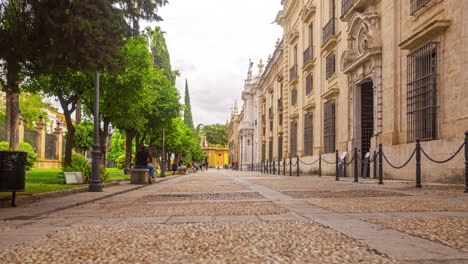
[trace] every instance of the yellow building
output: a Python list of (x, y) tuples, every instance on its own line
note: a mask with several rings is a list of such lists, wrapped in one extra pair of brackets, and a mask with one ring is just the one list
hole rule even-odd
[(209, 167), (213, 167), (212, 168), (225, 165), (229, 165), (229, 157), (228, 153), (229, 149), (224, 147), (213, 147), (205, 146), (207, 147), (202, 147), (203, 152), (204, 152), (208, 162)]

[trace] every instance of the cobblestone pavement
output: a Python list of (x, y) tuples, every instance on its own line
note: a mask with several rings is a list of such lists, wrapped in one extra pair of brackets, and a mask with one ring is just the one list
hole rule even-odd
[(256, 173), (216, 170), (208, 172), (181, 176), (132, 191), (125, 186), (108, 187), (107, 193), (70, 195), (61, 199), (50, 199), (12, 209), (0, 209), (0, 258), (2, 263), (468, 263), (468, 197), (459, 186), (432, 185), (417, 191), (409, 183), (398, 181), (386, 181), (384, 185), (377, 185), (375, 179), (366, 179), (354, 184), (349, 177), (336, 182), (333, 177), (291, 177)]

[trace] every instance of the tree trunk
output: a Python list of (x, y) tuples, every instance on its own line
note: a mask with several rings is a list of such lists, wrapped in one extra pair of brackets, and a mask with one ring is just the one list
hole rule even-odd
[(136, 131), (129, 130), (125, 130), (126, 135), (125, 160), (125, 174), (128, 174), (131, 168), (132, 151), (133, 143), (133, 139), (134, 139), (136, 135)]
[(7, 62), (7, 83), (6, 92), (8, 111), (6, 112), (7, 120), (6, 124), (7, 138), (9, 142), (9, 150), (17, 150), (19, 147), (18, 126), (19, 110), (19, 72), (20, 68), (17, 62), (10, 59)]
[[(72, 153), (73, 143), (75, 132), (75, 128), (72, 122), (71, 116), (72, 112), (74, 112), (76, 108), (77, 97), (72, 97), (68, 100), (63, 97), (61, 92), (58, 92), (58, 98), (62, 108), (63, 109), (66, 122), (67, 130), (67, 139), (66, 143), (65, 152), (64, 165), (66, 166), (71, 164), (71, 159)], [(70, 103), (71, 105), (71, 109), (69, 109)]]
[(80, 124), (82, 121), (82, 106), (81, 101), (79, 98), (76, 104), (75, 118), (76, 120), (75, 119), (76, 124)]
[(106, 163), (107, 159), (106, 160), (107, 148), (107, 141), (109, 133), (109, 130), (110, 118), (107, 117), (103, 119), (103, 129), (99, 131), (100, 135), (100, 144), (101, 156), (100, 161), (101, 167), (106, 167)]

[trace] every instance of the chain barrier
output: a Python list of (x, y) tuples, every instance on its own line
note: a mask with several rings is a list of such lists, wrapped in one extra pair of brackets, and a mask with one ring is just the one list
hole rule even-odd
[(321, 160), (326, 163), (329, 164), (334, 164), (337, 162), (333, 161), (335, 162), (329, 162), (326, 160), (322, 158)]
[(392, 168), (397, 169), (401, 169), (408, 165), (409, 163), (412, 159), (416, 152), (416, 148), (415, 148), (409, 158), (404, 164), (400, 166), (396, 166), (391, 163), (390, 162), (386, 156), (384, 152), (382, 152), (383, 156), (385, 160)]
[(464, 145), (463, 143), (456, 152), (451, 156), (447, 159), (442, 161), (438, 161), (433, 159), (425, 152), (423, 148), (421, 148), (421, 152), (431, 161), (435, 163), (442, 164), (448, 162), (457, 156), (462, 149), (463, 149)]
[(375, 152), (374, 156), (369, 160), (369, 164), (374, 163), (372, 162), (376, 161), (377, 155), (378, 157), (379, 152)]
[(344, 162), (344, 161), (340, 159), (341, 163), (345, 165), (346, 166), (347, 166), (351, 165), (355, 158), (356, 158), (356, 154), (354, 154), (352, 158), (349, 162), (345, 163)]
[(311, 163), (306, 163), (299, 159), (300, 163), (304, 165), (312, 165), (318, 162), (320, 158)]

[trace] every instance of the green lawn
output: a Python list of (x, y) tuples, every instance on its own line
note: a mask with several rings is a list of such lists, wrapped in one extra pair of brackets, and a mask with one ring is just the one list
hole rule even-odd
[[(64, 182), (63, 176), (60, 175), (61, 169), (33, 169), (26, 173), (26, 192), (21, 192), (17, 193), (18, 195), (25, 194), (29, 194), (47, 192), (74, 188), (78, 187), (87, 186), (85, 185), (65, 185)], [(0, 197), (10, 196), (12, 193), (5, 193), (0, 193)]]
[(124, 175), (124, 171), (123, 169), (113, 168), (108, 168), (106, 169), (109, 174), (109, 179), (130, 179), (130, 175)]

